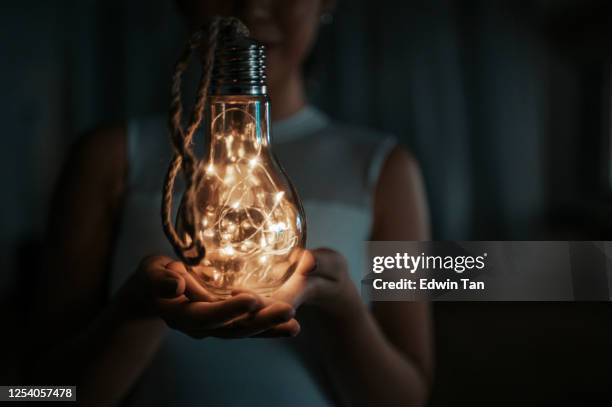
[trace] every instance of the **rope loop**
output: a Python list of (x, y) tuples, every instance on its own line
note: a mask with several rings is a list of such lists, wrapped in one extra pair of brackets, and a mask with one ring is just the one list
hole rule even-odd
[[(204, 109), (210, 84), (215, 53), (218, 45), (226, 36), (248, 36), (248, 28), (239, 20), (232, 17), (214, 17), (191, 35), (175, 66), (172, 80), (168, 127), (173, 153), (165, 178), (162, 193), (161, 217), (164, 232), (178, 257), (188, 265), (197, 265), (205, 256), (206, 252), (201, 239), (196, 236), (195, 218), (196, 208), (195, 190), (198, 184), (199, 162), (193, 151), (192, 140), (194, 135), (203, 122)], [(182, 85), (183, 76), (189, 65), (192, 53), (200, 51), (202, 70), (194, 104), (188, 123), (183, 127)], [(172, 213), (176, 177), (182, 173), (185, 184), (185, 191), (182, 198), (181, 219), (185, 237), (179, 236), (174, 225)], [(195, 254), (186, 255), (188, 251)]]

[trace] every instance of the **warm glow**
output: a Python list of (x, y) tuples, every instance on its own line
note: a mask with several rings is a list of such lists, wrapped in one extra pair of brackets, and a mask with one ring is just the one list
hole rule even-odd
[(192, 269), (208, 288), (222, 296), (226, 295), (234, 287), (244, 287), (267, 292), (280, 284), (296, 268), (297, 256), (304, 244), (303, 215), (287, 180), (275, 164), (264, 138), (261, 133), (261, 126), (255, 126), (251, 103), (243, 109), (229, 108), (224, 105), (214, 117), (211, 127), (212, 134), (208, 160), (205, 166), (205, 179), (200, 187), (198, 206), (201, 218), (196, 224), (202, 229), (196, 234), (201, 238), (206, 251), (206, 261)]

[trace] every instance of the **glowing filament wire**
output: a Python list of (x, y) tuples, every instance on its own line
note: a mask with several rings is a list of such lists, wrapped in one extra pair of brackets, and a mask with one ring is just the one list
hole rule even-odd
[(206, 258), (198, 265), (191, 269), (209, 289), (222, 296), (235, 287), (244, 287), (265, 293), (278, 287), (293, 271), (304, 243), (303, 214), (299, 203), (289, 182), (277, 166), (269, 150), (268, 137), (262, 137), (261, 118), (250, 113), (254, 109), (258, 114), (260, 101), (248, 101), (237, 104), (220, 103), (217, 108), (221, 111), (212, 117), (210, 144), (207, 162), (203, 163), (204, 176), (197, 195), (200, 199), (197, 204), (200, 219), (196, 224), (198, 229), (196, 235), (206, 249)]

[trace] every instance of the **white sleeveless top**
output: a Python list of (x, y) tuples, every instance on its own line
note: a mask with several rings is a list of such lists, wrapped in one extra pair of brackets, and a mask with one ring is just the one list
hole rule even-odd
[[(395, 143), (394, 138), (368, 130), (337, 124), (312, 107), (306, 107), (291, 117), (273, 124), (271, 134), (273, 151), (293, 183), (303, 203), (307, 224), (307, 248), (328, 247), (341, 252), (347, 259), (353, 281), (359, 287), (365, 258), (364, 243), (369, 237), (372, 219), (372, 193), (384, 160)], [(228, 406), (260, 405), (279, 406), (309, 406), (330, 405), (330, 400), (316, 382), (322, 379), (303, 363), (305, 357), (292, 344), (292, 339), (249, 339), (227, 340), (212, 338), (195, 340), (177, 331), (170, 331), (156, 356), (127, 399), (126, 405)], [(152, 254), (163, 254), (176, 258), (162, 230), (160, 218), (161, 188), (171, 153), (165, 118), (156, 118), (131, 121), (128, 126), (128, 182), (111, 277), (112, 292), (116, 291), (136, 268), (143, 257)], [(175, 202), (180, 202), (178, 193)]]

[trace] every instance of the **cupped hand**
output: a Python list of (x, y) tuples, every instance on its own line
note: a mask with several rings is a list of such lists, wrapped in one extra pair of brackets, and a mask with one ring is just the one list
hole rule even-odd
[(295, 311), (294, 307), (285, 301), (266, 301), (252, 292), (235, 291), (230, 298), (218, 300), (201, 286), (186, 269), (183, 263), (164, 256), (152, 256), (143, 260), (139, 268), (139, 272), (148, 284), (151, 294), (150, 299), (152, 307), (168, 326), (195, 338), (213, 337), (228, 338), (263, 337), (287, 337), (297, 335), (300, 329), (299, 323), (294, 319)]
[(303, 304), (312, 305), (320, 309), (330, 316), (341, 317), (349, 310), (354, 310), (362, 304), (359, 293), (351, 280), (346, 259), (339, 252), (326, 248), (320, 248), (313, 250), (304, 250), (295, 272), (271, 297), (267, 302), (284, 302), (293, 305), (296, 309)]

